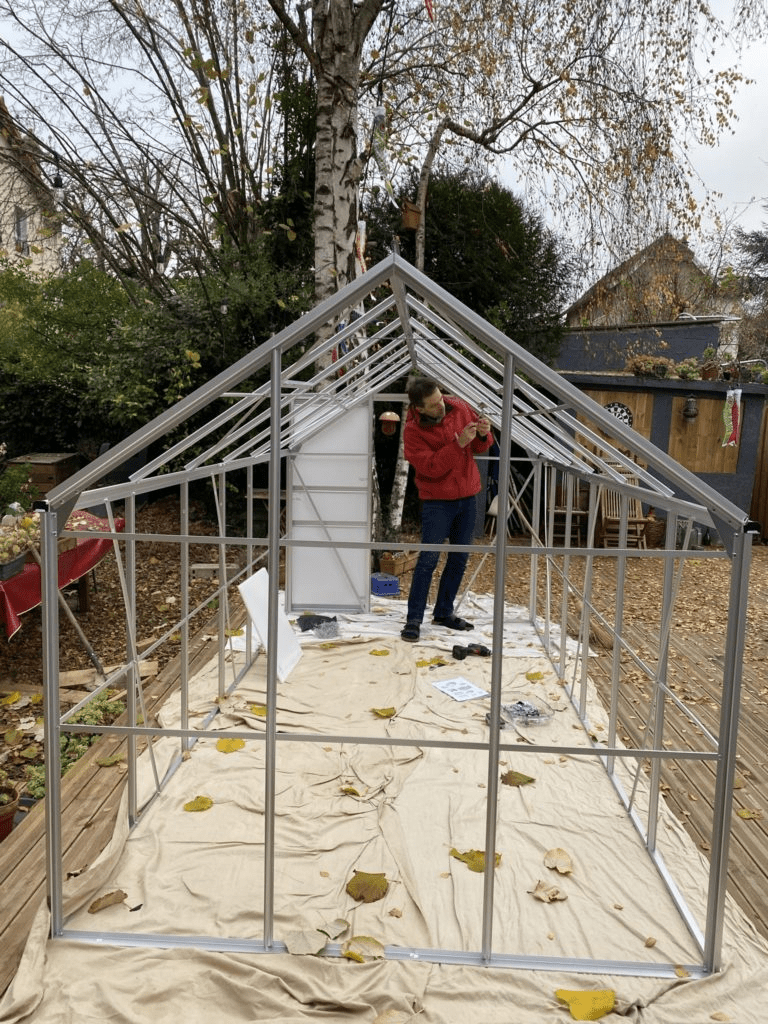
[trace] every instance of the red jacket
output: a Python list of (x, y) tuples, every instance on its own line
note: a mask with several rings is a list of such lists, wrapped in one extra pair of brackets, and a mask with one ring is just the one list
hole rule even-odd
[(494, 441), (490, 430), (485, 437), (478, 436), (463, 449), (455, 439), (467, 424), (478, 420), (478, 416), (464, 400), (452, 396), (444, 398), (446, 414), (440, 423), (434, 424), (423, 421), (416, 409), (409, 407), (404, 430), (404, 455), (415, 471), (415, 482), (421, 499), (453, 500), (477, 495), (481, 488), (481, 478), (473, 455), (487, 451)]

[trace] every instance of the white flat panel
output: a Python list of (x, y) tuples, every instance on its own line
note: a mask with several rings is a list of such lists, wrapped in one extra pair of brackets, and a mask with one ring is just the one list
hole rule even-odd
[(369, 497), (367, 492), (341, 492), (332, 490), (327, 492), (317, 490), (310, 492), (294, 490), (291, 509), (291, 514), (295, 523), (300, 523), (306, 520), (315, 520), (319, 517), (323, 522), (332, 522), (340, 520), (343, 512), (344, 521), (354, 525), (367, 521)]
[[(323, 453), (337, 452), (352, 453), (366, 453), (369, 449), (368, 439), (371, 434), (371, 406), (365, 403), (343, 413), (301, 444), (302, 453), (318, 452)], [(314, 400), (310, 397), (303, 401), (310, 402)]]
[(314, 453), (303, 452), (295, 458), (294, 471), (294, 487), (300, 489), (304, 487), (309, 488), (328, 486), (369, 487), (369, 460), (367, 456), (354, 456), (335, 453), (325, 456)]
[[(255, 631), (266, 652), (268, 648), (269, 596), (268, 586), (269, 580), (266, 568), (262, 568), (238, 586)], [(277, 677), (283, 683), (301, 658), (302, 653), (300, 644), (285, 613), (279, 607), (274, 610), (278, 617), (278, 631)]]
[(287, 547), (286, 608), (289, 612), (359, 611), (367, 612), (370, 606), (370, 553), (368, 549), (338, 548), (336, 542), (369, 542), (371, 538), (370, 509), (372, 446), (371, 407), (368, 403), (345, 413), (302, 444), (301, 449), (289, 463), (288, 494), (288, 537), (297, 540), (316, 540), (318, 544), (312, 547)]

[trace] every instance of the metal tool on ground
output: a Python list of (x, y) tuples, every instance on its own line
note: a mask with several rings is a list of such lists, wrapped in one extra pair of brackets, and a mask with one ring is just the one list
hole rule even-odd
[(473, 642), (465, 647), (460, 645), (455, 645), (452, 650), (453, 657), (458, 660), (465, 660), (467, 656), (478, 656), (487, 657), (491, 655), (491, 651), (488, 647)]

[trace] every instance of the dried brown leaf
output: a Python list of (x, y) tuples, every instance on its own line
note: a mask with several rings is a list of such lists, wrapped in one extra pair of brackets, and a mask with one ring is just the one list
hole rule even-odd
[(379, 959), (383, 959), (385, 955), (385, 950), (383, 945), (376, 939), (369, 936), (354, 936), (342, 944), (342, 955), (358, 962), (368, 962)]
[(388, 890), (388, 883), (384, 873), (370, 873), (355, 870), (353, 878), (347, 883), (346, 892), (358, 902), (371, 903), (382, 899)]
[(294, 931), (287, 934), (284, 940), (288, 952), (295, 955), (316, 955), (323, 950), (328, 941), (326, 936), (316, 929)]
[(317, 929), (330, 939), (334, 940), (344, 933), (349, 927), (349, 922), (341, 918), (337, 918)]
[(553, 848), (546, 853), (544, 859), (544, 863), (546, 867), (553, 870), (557, 870), (561, 874), (570, 874), (573, 870), (573, 864), (569, 855), (563, 848)]
[(116, 905), (123, 902), (127, 898), (127, 894), (121, 890), (115, 890), (96, 899), (88, 908), (88, 912), (92, 914), (96, 913), (110, 906)]
[(566, 900), (568, 895), (557, 886), (548, 886), (545, 882), (538, 880), (534, 889), (530, 891), (535, 898), (543, 902), (547, 903)]

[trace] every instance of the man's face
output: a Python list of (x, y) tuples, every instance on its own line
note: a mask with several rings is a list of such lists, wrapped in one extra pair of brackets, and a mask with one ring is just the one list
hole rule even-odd
[(426, 397), (423, 401), (422, 405), (417, 406), (419, 412), (430, 418), (438, 421), (445, 417), (446, 410), (443, 395), (439, 389), (435, 389), (433, 393)]

